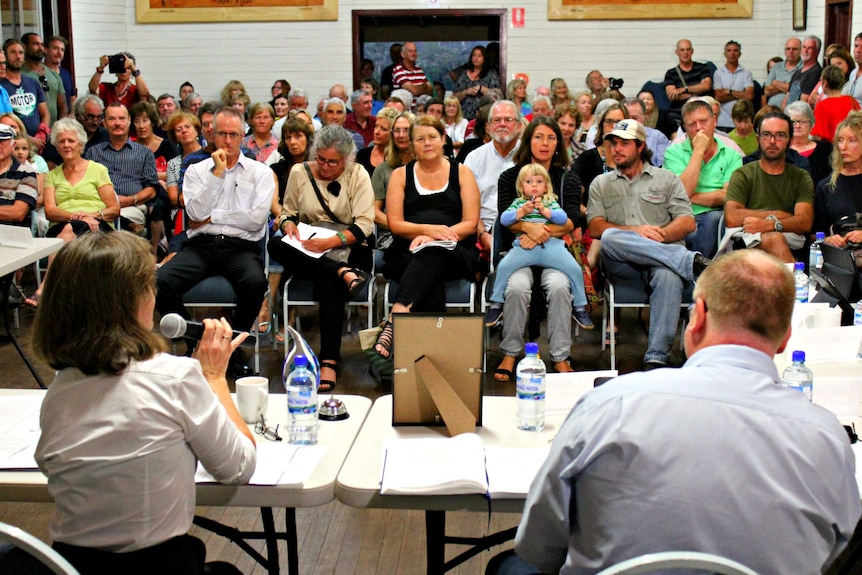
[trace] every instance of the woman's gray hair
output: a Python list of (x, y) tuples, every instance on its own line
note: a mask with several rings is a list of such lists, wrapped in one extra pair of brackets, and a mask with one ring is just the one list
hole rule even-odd
[(333, 149), (348, 163), (352, 162), (354, 158), (356, 150), (356, 146), (353, 137), (349, 131), (338, 125), (325, 125), (315, 133), (314, 142), (309, 154), (309, 158), (315, 158), (319, 150)]
[(787, 105), (784, 111), (788, 116), (797, 115), (802, 115), (807, 119), (812, 127), (814, 126), (815, 118), (812, 110), (810, 106), (807, 102), (800, 101), (796, 101)]
[(88, 140), (86, 132), (81, 123), (80, 123), (74, 118), (67, 117), (59, 120), (52, 125), (52, 132), (50, 138), (51, 144), (56, 147), (60, 134), (66, 132), (70, 132), (74, 134), (81, 145), (86, 146)]

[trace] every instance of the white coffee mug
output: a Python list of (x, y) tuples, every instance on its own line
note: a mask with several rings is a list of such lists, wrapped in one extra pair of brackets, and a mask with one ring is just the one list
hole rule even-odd
[(254, 376), (250, 377), (244, 377), (236, 380), (236, 397), (238, 410), (243, 419), (247, 423), (252, 424), (260, 421), (261, 415), (265, 415), (268, 404), (269, 382), (266, 377)]

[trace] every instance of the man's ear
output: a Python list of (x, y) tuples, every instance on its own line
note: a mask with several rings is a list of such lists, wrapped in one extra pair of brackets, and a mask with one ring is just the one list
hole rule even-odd
[(792, 334), (792, 327), (789, 326), (786, 334), (783, 340), (780, 344), (776, 351), (776, 355), (782, 353), (786, 348), (790, 338)]

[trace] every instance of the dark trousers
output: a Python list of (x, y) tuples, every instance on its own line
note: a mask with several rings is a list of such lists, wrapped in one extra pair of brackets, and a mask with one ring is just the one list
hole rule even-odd
[(324, 257), (312, 258), (285, 244), (280, 237), (273, 237), (267, 246), (271, 257), (284, 267), (284, 275), (309, 280), (313, 283), (314, 297), (319, 303), (319, 318), (321, 341), (318, 359), (340, 361), (340, 350), (346, 302), (349, 296), (345, 283), (338, 275), (338, 269), (342, 267), (351, 267), (351, 264), (345, 264)]
[(157, 273), (158, 291), (156, 304), (160, 314), (178, 313), (184, 317), (189, 318), (182, 301), (183, 294), (205, 278), (220, 275), (225, 277), (231, 284), (237, 296), (237, 304), (233, 320), (233, 327), (238, 330), (250, 330), (257, 318), (268, 284), (263, 268), (260, 244), (228, 236), (200, 235), (188, 240), (176, 256), (160, 268)]
[(464, 256), (457, 247), (453, 251), (437, 248), (427, 248), (415, 254), (406, 254), (402, 262), (404, 266), (399, 278), (395, 279), (399, 285), (394, 301), (407, 306), (412, 305), (411, 312), (444, 312), (446, 308), (445, 282), (466, 278), (467, 273), (464, 262)]
[(197, 538), (187, 535), (175, 537), (157, 545), (128, 553), (116, 553), (65, 544), (57, 541), (52, 546), (62, 555), (83, 575), (105, 575), (111, 573), (130, 575), (149, 575), (158, 573), (164, 575), (199, 575), (203, 573), (206, 550), (204, 544)]

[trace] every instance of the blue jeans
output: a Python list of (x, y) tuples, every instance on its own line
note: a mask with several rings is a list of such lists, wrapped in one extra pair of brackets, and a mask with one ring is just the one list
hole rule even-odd
[(505, 551), (492, 558), (486, 569), (486, 575), (542, 575), (538, 568), (520, 559), (512, 550)]
[(692, 266), (695, 253), (678, 244), (663, 244), (643, 237), (632, 230), (608, 229), (601, 235), (601, 255), (605, 273), (611, 279), (641, 279), (649, 295), (650, 317), (648, 348), (644, 358), (645, 362), (653, 361), (668, 362), (678, 323), (685, 281), (693, 279)]
[(489, 301), (500, 303), (504, 303), (504, 294), (509, 278), (516, 270), (532, 266), (555, 269), (566, 274), (569, 280), (574, 307), (585, 306), (587, 302), (584, 288), (583, 271), (566, 247), (564, 240), (557, 238), (550, 238), (546, 243), (528, 250), (520, 247), (520, 242), (516, 239), (511, 250), (502, 258), (497, 266), (494, 282), (494, 288)]
[(711, 258), (715, 255), (718, 245), (718, 236), (717, 238), (719, 224), (723, 211), (719, 209), (708, 211), (695, 216), (697, 230), (687, 235), (685, 239), (686, 247), (690, 250), (700, 253), (707, 257)]

